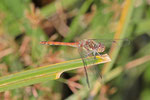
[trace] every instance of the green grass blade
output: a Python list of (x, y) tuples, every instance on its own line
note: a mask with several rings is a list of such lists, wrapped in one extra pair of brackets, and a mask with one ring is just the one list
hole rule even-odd
[[(50, 4), (46, 6), (41, 9), (41, 12), (44, 17), (47, 17), (54, 14), (55, 12), (56, 14), (56, 2), (52, 2), (54, 3), (50, 3)], [(74, 5), (78, 2), (80, 1), (78, 0), (60, 0), (62, 1), (58, 1), (63, 5), (61, 6), (65, 9), (69, 9), (67, 8), (73, 7), (73, 5)]]
[[(127, 36), (126, 33), (128, 27), (130, 23), (130, 19), (131, 19), (134, 8), (134, 5), (136, 0), (126, 0), (125, 3), (124, 10), (123, 8), (122, 12), (118, 25), (114, 38), (115, 39), (123, 39)], [(112, 58), (113, 58), (111, 63), (106, 64), (107, 67), (104, 68), (103, 73), (108, 74), (106, 73), (110, 73), (109, 72), (113, 66), (120, 50), (121, 48), (121, 46), (118, 46), (120, 47), (116, 47), (112, 48), (112, 49), (109, 54), (111, 57)], [(120, 43), (122, 46), (122, 41), (120, 41)]]
[[(82, 59), (78, 59), (74, 60), (66, 61), (64, 62), (55, 64), (44, 66), (43, 66), (36, 68), (30, 70), (24, 71), (17, 73), (6, 76), (0, 78), (0, 92), (11, 89), (15, 89), (16, 88), (25, 86), (30, 85), (41, 82), (49, 80), (53, 80), (59, 78), (60, 74), (63, 72), (70, 70), (79, 68), (83, 67)], [(87, 62), (88, 67), (90, 65), (94, 65), (102, 63), (105, 63), (111, 61), (111, 60), (107, 54), (106, 54), (101, 57), (97, 56), (96, 58), (98, 58), (94, 60), (94, 63), (93, 61), (93, 57), (89, 57), (88, 64)]]

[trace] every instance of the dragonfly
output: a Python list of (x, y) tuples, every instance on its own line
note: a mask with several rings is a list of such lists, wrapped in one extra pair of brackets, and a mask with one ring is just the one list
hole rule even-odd
[[(82, 59), (82, 61), (84, 65), (84, 70), (86, 78), (86, 81), (88, 85), (89, 88), (90, 86), (89, 79), (87, 69), (87, 62), (86, 64), (87, 57), (91, 56), (95, 57), (92, 59), (95, 59), (97, 55), (101, 56), (101, 52), (102, 53), (105, 51), (107, 43), (108, 44), (116, 43), (115, 44), (119, 43), (118, 41), (122, 40), (121, 41), (123, 40), (121, 39), (111, 40), (107, 40), (103, 39), (105, 40), (100, 39), (102, 40), (96, 39), (85, 39), (77, 42), (69, 43), (65, 42), (61, 42), (45, 41), (41, 41), (40, 44), (47, 45), (54, 45), (69, 46), (78, 48), (78, 51)], [(101, 78), (101, 75), (100, 76)]]

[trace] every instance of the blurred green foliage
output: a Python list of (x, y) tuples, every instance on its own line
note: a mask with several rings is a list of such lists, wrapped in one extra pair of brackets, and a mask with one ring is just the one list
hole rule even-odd
[[(16, 72), (18, 72), (43, 65), (55, 63), (79, 57), (77, 54), (78, 52), (71, 48), (67, 48), (65, 49), (61, 47), (44, 46), (39, 44), (40, 41), (51, 40), (68, 42), (73, 41), (81, 40), (85, 38), (109, 39), (113, 39), (116, 32), (116, 27), (119, 21), (125, 1), (123, 0), (57, 0), (45, 0), (46, 3), (41, 4), (43, 7), (38, 7), (34, 0), (0, 0), (0, 75), (3, 76)], [(116, 56), (116, 59), (113, 64), (110, 73), (117, 68), (122, 68), (119, 70), (114, 71), (116, 76), (113, 77), (113, 74), (110, 74), (113, 78), (109, 81), (105, 83), (105, 90), (103, 88), (99, 89), (94, 97), (90, 97), (91, 90), (94, 88), (87, 89), (87, 84), (83, 82), (85, 77), (80, 76), (80, 80), (77, 81), (82, 84), (83, 88), (79, 89), (76, 93), (72, 93), (67, 86), (69, 86), (67, 82), (63, 80), (63, 83), (61, 80), (55, 81), (49, 81), (34, 85), (0, 93), (0, 98), (5, 99), (5, 92), (9, 93), (8, 98), (15, 99), (25, 99), (34, 100), (38, 99), (49, 100), (58, 100), (63, 99), (68, 97), (69, 100), (78, 99), (92, 98), (95, 100), (103, 99), (103, 97), (107, 98), (111, 100), (148, 100), (150, 92), (150, 67), (150, 27), (150, 4), (149, 0), (135, 0), (135, 2), (129, 6), (135, 7), (131, 13), (131, 17), (124, 34), (123, 38), (128, 38), (130, 41), (130, 45), (126, 46), (122, 46), (119, 52)], [(57, 27), (51, 21), (54, 15), (59, 16), (59, 21), (63, 17), (65, 22), (69, 29), (65, 37), (59, 32)], [(76, 75), (77, 71), (72, 71), (65, 73), (64, 77), (69, 78)], [(148, 56), (147, 58), (139, 59), (146, 56)], [(130, 66), (128, 70), (125, 68)], [(102, 67), (104, 65), (99, 65)], [(106, 90), (104, 94), (102, 93)], [(137, 61), (135, 60), (140, 59)]]

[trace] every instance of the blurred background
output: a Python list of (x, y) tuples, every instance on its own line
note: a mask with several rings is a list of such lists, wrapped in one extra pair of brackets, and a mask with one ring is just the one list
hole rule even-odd
[(0, 0), (0, 75), (1, 77), (9, 74), (18, 72), (45, 65), (57, 63), (73, 59), (80, 58), (80, 57), (76, 48), (56, 46), (44, 46), (39, 43), (42, 41), (75, 42), (84, 39), (115, 39), (113, 38), (122, 39), (127, 38), (131, 43), (125, 47), (123, 43), (120, 48), (112, 48), (105, 53), (109, 53), (112, 59), (112, 62), (105, 64), (98, 65), (97, 67), (101, 69), (100, 71), (104, 76), (107, 76), (107, 81), (101, 86), (95, 80), (92, 88), (88, 89), (85, 79), (83, 69), (78, 69), (66, 72), (62, 74), (60, 79), (45, 82), (7, 91), (0, 93), (0, 99), (3, 100), (65, 100), (63, 99), (72, 100), (142, 100), (149, 100), (150, 96), (150, 32), (150, 0)]

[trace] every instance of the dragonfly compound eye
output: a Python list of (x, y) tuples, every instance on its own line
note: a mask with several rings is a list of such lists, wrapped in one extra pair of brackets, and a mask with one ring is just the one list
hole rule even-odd
[(103, 44), (99, 44), (98, 50), (96, 51), (100, 52), (104, 52), (105, 50), (105, 46)]

